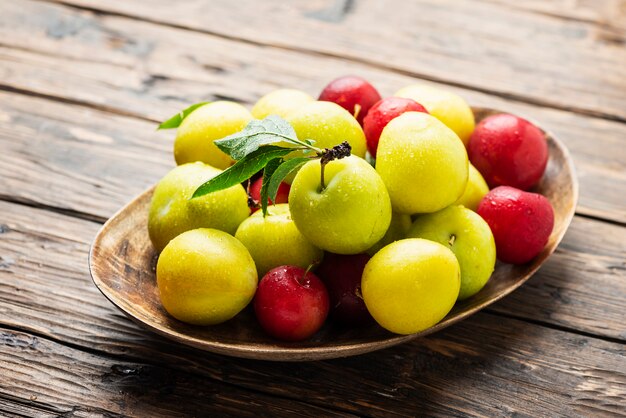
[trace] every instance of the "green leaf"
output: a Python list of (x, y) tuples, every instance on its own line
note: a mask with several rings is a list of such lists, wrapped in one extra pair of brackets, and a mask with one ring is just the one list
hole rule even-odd
[[(271, 200), (275, 201), (278, 190), (280, 184), (289, 174), (303, 165), (312, 159), (305, 157), (297, 157), (299, 158), (294, 158), (284, 161), (281, 165), (276, 168), (271, 177), (269, 182), (268, 189), (268, 195)], [(265, 184), (265, 177), (264, 179), (264, 186)]]
[(293, 151), (292, 149), (269, 145), (260, 148), (249, 154), (221, 173), (206, 182), (197, 188), (192, 197), (195, 198), (236, 185), (248, 179), (266, 166), (268, 162), (274, 159), (283, 157)]
[(183, 120), (196, 109), (210, 102), (201, 102), (192, 105), (165, 121), (160, 124), (157, 129), (159, 130), (164, 129), (170, 129), (179, 127)]
[(256, 150), (262, 145), (266, 145), (284, 141), (297, 145), (302, 145), (302, 141), (299, 141), (293, 128), (288, 122), (276, 115), (271, 115), (261, 120), (253, 120), (241, 131), (213, 142), (216, 146), (235, 160), (239, 160), (248, 154)]
[(270, 181), (270, 179), (276, 169), (283, 162), (282, 158), (276, 158), (269, 161), (265, 167), (263, 173), (262, 187), (260, 192), (261, 206), (264, 218), (267, 214), (268, 200), (268, 188)]

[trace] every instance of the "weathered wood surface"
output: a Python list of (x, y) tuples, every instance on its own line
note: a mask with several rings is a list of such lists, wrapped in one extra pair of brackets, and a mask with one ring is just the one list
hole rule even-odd
[(335, 411), (291, 399), (287, 399), (246, 390), (228, 383), (205, 378), (189, 371), (177, 370), (158, 364), (117, 359), (62, 345), (48, 339), (0, 327), (0, 416), (7, 412), (25, 416), (109, 416), (113, 415), (144, 416), (208, 416), (214, 414), (222, 416), (266, 416), (287, 415), (297, 413), (305, 416), (336, 415)]
[[(103, 124), (91, 121), (92, 108), (100, 108), (109, 113), (135, 116), (154, 121), (163, 119), (190, 103), (220, 97), (227, 97), (249, 104), (268, 91), (280, 85), (298, 87), (316, 94), (328, 80), (340, 73), (355, 72), (372, 79), (384, 94), (392, 94), (398, 87), (417, 81), (410, 77), (336, 59), (266, 48), (118, 17), (99, 16), (89, 12), (79, 12), (59, 5), (19, 0), (3, 6), (5, 17), (0, 26), (0, 38), (12, 40), (0, 48), (0, 83), (24, 93), (62, 98), (89, 108), (71, 107), (72, 111), (54, 117), (73, 125), (80, 124), (82, 133), (87, 131), (104, 137), (129, 136), (139, 143), (163, 150), (163, 154), (149, 153), (171, 161), (167, 144), (161, 138), (171, 138), (172, 134), (155, 134), (152, 125), (102, 114)], [(581, 187), (579, 213), (626, 223), (626, 202), (622, 192), (626, 187), (626, 151), (621, 143), (626, 134), (625, 124), (522, 103), (472, 91), (456, 89), (473, 104), (500, 108), (532, 117), (557, 135), (569, 148), (575, 161)], [(127, 194), (112, 200), (108, 210), (94, 214), (105, 219), (133, 195)], [(22, 100), (7, 100), (0, 112), (9, 114), (23, 111)], [(60, 204), (54, 195), (22, 196), (22, 198), (48, 205)], [(47, 116), (26, 115), (28, 125), (44, 123)], [(91, 203), (81, 200), (64, 204), (63, 208), (82, 211), (79, 205)], [(158, 178), (149, 171), (145, 181), (153, 182)], [(12, 194), (27, 193), (13, 187)], [(126, 164), (120, 161), (120, 170), (127, 170)], [(11, 147), (19, 148), (20, 144), (11, 143)], [(13, 134), (9, 129), (6, 139)]]
[[(78, 375), (72, 379), (88, 387), (101, 384), (101, 373), (111, 373), (111, 357), (118, 364), (149, 363), (155, 374), (179, 376), (198, 375), (218, 382), (211, 385), (219, 388), (221, 382), (264, 394), (295, 399), (341, 411), (383, 416), (392, 412), (407, 415), (481, 414), (486, 415), (518, 413), (523, 416), (562, 414), (572, 416), (603, 412), (620, 413), (620, 403), (626, 395), (626, 370), (622, 367), (626, 357), (623, 341), (612, 342), (501, 317), (492, 313), (480, 313), (440, 333), (393, 348), (363, 356), (331, 361), (296, 364), (269, 363), (227, 358), (199, 351), (164, 340), (135, 326), (102, 297), (91, 283), (84, 258), (91, 237), (99, 224), (38, 209), (0, 202), (0, 211), (7, 216), (0, 239), (0, 252), (3, 256), (0, 278), (0, 326), (21, 330), (34, 335), (41, 341), (50, 340), (68, 345), (80, 353), (71, 356), (99, 370), (83, 375), (81, 367), (73, 364), (70, 370)], [(556, 300), (536, 304), (537, 309), (555, 313), (564, 308)], [(622, 298), (625, 291), (623, 276), (605, 291)], [(573, 228), (593, 228), (600, 222), (577, 218)], [(56, 360), (42, 360), (31, 367), (65, 368)], [(48, 375), (45, 370), (34, 377), (35, 387), (45, 383)], [(35, 390), (19, 392), (26, 402)], [(152, 403), (149, 389), (141, 403)], [(197, 408), (203, 400), (195, 400), (188, 408)], [(129, 388), (135, 386), (134, 377), (129, 379)], [(541, 280), (541, 273), (527, 284)], [(108, 396), (102, 402), (112, 408)], [(559, 263), (557, 252), (551, 262)], [(578, 294), (582, 305), (586, 295)], [(2, 342), (12, 345), (10, 337)], [(515, 295), (526, 290), (524, 285)]]
[(186, 2), (173, 8), (167, 0), (144, 2), (81, 0), (59, 0), (61, 2), (104, 12), (119, 14), (247, 42), (295, 51), (305, 51), (365, 63), (376, 67), (513, 97), (533, 103), (626, 120), (626, 99), (622, 93), (626, 87), (622, 69), (626, 58), (625, 40), (626, 31), (599, 26), (582, 20), (559, 19), (545, 14), (529, 13), (523, 8), (511, 8), (496, 2), (461, 0), (386, 1), (366, 0), (356, 2), (332, 0), (284, 2), (280, 3), (248, 1)]
[[(624, 2), (612, 0), (571, 2), (567, 0), (516, 2), (505, 0), (391, 2), (362, 1), (236, 2), (146, 2), (66, 0), (60, 2), (19, 0), (0, 2), (0, 91), (0, 157), (0, 416), (13, 416), (304, 415), (537, 416), (623, 416), (626, 402), (626, 305), (626, 177), (625, 14)], [(172, 167), (171, 133), (154, 133), (155, 123), (193, 101), (229, 98), (248, 104), (277, 86), (298, 87), (315, 95), (327, 80), (347, 72), (370, 78), (386, 96), (409, 82), (438, 80), (476, 105), (496, 107), (531, 116), (562, 139), (573, 154), (582, 187), (578, 214), (558, 251), (529, 282), (494, 306), (438, 334), (405, 345), (359, 357), (296, 365), (231, 359), (186, 348), (148, 333), (121, 315), (92, 285), (87, 268), (87, 249), (101, 222)]]

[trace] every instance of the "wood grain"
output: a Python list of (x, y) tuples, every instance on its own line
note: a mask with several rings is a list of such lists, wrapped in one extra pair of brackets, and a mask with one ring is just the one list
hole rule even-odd
[(383, 2), (372, 0), (355, 2), (343, 12), (328, 20), (328, 11), (337, 8), (334, 0), (323, 1), (271, 2), (239, 1), (234, 8), (232, 2), (186, 2), (173, 9), (167, 0), (154, 1), (149, 3), (115, 0), (104, 3), (94, 0), (61, 0), (60, 2), (95, 10), (118, 14), (216, 35), (245, 42), (348, 59), (380, 68), (472, 88), (535, 103), (626, 120), (625, 81), (621, 70), (626, 59), (625, 39), (626, 31), (614, 30), (609, 32), (585, 21), (560, 19), (544, 14), (531, 14), (496, 3), (465, 0), (434, 0)]
[(5, 412), (25, 416), (107, 416), (149, 417), (162, 416), (205, 416), (216, 414), (223, 416), (285, 416), (296, 413), (303, 416), (345, 416), (326, 408), (318, 407), (291, 399), (269, 396), (179, 370), (172, 370), (166, 366), (109, 358), (65, 346), (44, 338), (0, 327), (0, 373), (3, 377), (0, 381), (0, 414), (6, 417)]
[[(62, 6), (19, 0), (3, 5), (8, 25), (0, 25), (1, 38), (11, 40), (11, 45), (0, 46), (0, 80), (22, 93), (56, 98), (81, 105), (65, 108), (10, 96), (3, 100), (6, 123), (14, 119), (31, 126), (49, 125), (48, 117), (54, 119), (53, 124), (79, 125), (83, 131), (106, 137), (135, 137), (137, 142), (162, 151), (168, 147), (161, 138), (171, 138), (174, 133), (154, 134), (154, 125), (129, 122), (115, 117), (115, 113), (129, 114), (152, 120), (164, 119), (192, 102), (227, 97), (249, 104), (271, 89), (284, 86), (301, 88), (315, 95), (328, 80), (344, 72), (358, 73), (372, 80), (384, 94), (391, 94), (401, 86), (418, 81), (413, 78), (335, 59), (307, 55), (243, 44), (205, 35), (122, 18), (98, 16), (88, 12), (78, 12)], [(620, 190), (626, 189), (626, 152), (621, 142), (626, 135), (626, 125), (551, 109), (537, 107), (461, 89), (451, 88), (474, 104), (500, 108), (531, 117), (563, 139), (573, 155), (581, 185), (580, 213), (626, 223), (626, 203)], [(109, 207), (93, 214), (101, 218), (109, 217), (115, 210), (159, 177), (144, 178), (142, 187), (132, 188), (117, 200), (112, 196), (103, 203)], [(19, 196), (43, 204), (59, 205), (55, 195)], [(34, 160), (37, 150), (20, 150), (25, 144), (11, 142), (9, 148)], [(165, 161), (172, 161), (168, 155), (150, 152), (149, 158), (157, 157)], [(80, 108), (85, 105), (102, 109), (102, 113)], [(66, 204), (73, 210), (81, 210), (77, 201)], [(103, 158), (113, 152), (102, 143)], [(82, 167), (57, 167), (60, 173)], [(9, 122), (6, 138), (14, 136)], [(17, 187), (10, 187), (11, 193), (23, 194)], [(119, 165), (124, 161), (119, 158), (108, 165)], [(96, 175), (81, 173), (79, 179)], [(126, 174), (129, 167), (116, 167)], [(49, 19), (35, 19), (42, 14)], [(60, 141), (58, 147), (70, 146)], [(107, 187), (95, 178), (94, 183)], [(125, 146), (114, 141), (116, 147)], [(134, 174), (142, 179), (143, 173)]]
[[(477, 105), (495, 106), (531, 116), (563, 138), (573, 154), (582, 185), (579, 213), (626, 224), (624, 125), (606, 119), (624, 120), (624, 3), (608, 0), (510, 2), (505, 0), (445, 2), (424, 1), (408, 4), (407, 25), (388, 24), (400, 8), (369, 2), (314, 0), (286, 4), (247, 2), (211, 2), (209, 16), (200, 1), (182, 3), (164, 13), (156, 0), (148, 6), (139, 2), (71, 0), (76, 6), (17, 0), (0, 3), (0, 88), (14, 93), (0, 95), (0, 197), (48, 210), (0, 202), (0, 323), (11, 338), (0, 339), (0, 416), (127, 416), (138, 400), (151, 404), (132, 410), (199, 415), (216, 410), (238, 416), (251, 409), (257, 415), (282, 415), (311, 410), (299, 399), (309, 399), (320, 408), (312, 412), (324, 416), (336, 412), (376, 416), (407, 415), (616, 416), (622, 414), (626, 396), (624, 370), (625, 231), (618, 225), (576, 217), (562, 245), (535, 277), (495, 307), (441, 333), (407, 345), (356, 358), (295, 366), (231, 360), (181, 347), (148, 334), (117, 313), (88, 280), (86, 252), (99, 224), (75, 218), (103, 220), (171, 167), (170, 140), (152, 132), (154, 123), (193, 101), (228, 97), (249, 104), (276, 86), (297, 87), (315, 94), (329, 79), (344, 73), (356, 73), (371, 79), (385, 95), (418, 78), (453, 82), (452, 89)], [(153, 380), (123, 376), (121, 384), (102, 380), (114, 364), (145, 367), (149, 376), (167, 374), (183, 384), (180, 390)], [(206, 402), (191, 395), (216, 387), (218, 395)], [(262, 8), (272, 8), (274, 21), (259, 18)], [(366, 12), (388, 17), (369, 24)], [(36, 337), (45, 349), (26, 348)], [(114, 15), (139, 13), (142, 20)], [(511, 42), (499, 44), (493, 30)], [(88, 7), (107, 9), (104, 13), (86, 11)], [(34, 388), (46, 395), (33, 400)], [(501, 19), (496, 23), (485, 21), (490, 15)], [(154, 15), (163, 22), (149, 23)]]

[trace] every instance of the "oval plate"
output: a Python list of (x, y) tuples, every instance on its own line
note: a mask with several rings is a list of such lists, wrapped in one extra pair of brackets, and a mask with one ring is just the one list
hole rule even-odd
[[(561, 240), (574, 215), (578, 194), (578, 186), (572, 162), (567, 150), (555, 137), (545, 132), (549, 147), (549, 162), (541, 183), (533, 190), (546, 196), (554, 207), (555, 219), (554, 229), (544, 250), (530, 263), (517, 266), (498, 262), (491, 278), (485, 287), (476, 295), (455, 305), (451, 312), (438, 324), (417, 334), (397, 335), (387, 332), (376, 324), (358, 329), (345, 329), (327, 324), (309, 341), (298, 343), (282, 343), (266, 335), (257, 323), (250, 306), (233, 319), (221, 325), (206, 327), (187, 325), (169, 316), (161, 305), (155, 278), (156, 254), (149, 239), (147, 228), (148, 211), (153, 188), (141, 194), (108, 220), (97, 234), (91, 248), (89, 261), (92, 278), (99, 290), (116, 306), (134, 321), (161, 335), (178, 342), (212, 352), (239, 357), (280, 361), (303, 361), (336, 358), (365, 353), (396, 345), (440, 330), (466, 318), (510, 293), (526, 281), (554, 251)], [(477, 122), (490, 115), (503, 112), (482, 108), (473, 108)]]

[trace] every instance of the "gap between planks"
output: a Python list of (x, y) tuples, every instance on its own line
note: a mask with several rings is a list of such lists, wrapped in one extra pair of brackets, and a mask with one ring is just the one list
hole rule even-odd
[(196, 33), (204, 34), (231, 41), (257, 46), (268, 47), (315, 56), (338, 59), (349, 62), (365, 65), (372, 68), (397, 74), (452, 86), (486, 94), (522, 103), (553, 109), (565, 111), (581, 115), (590, 116), (606, 120), (626, 123), (626, 118), (608, 113), (575, 106), (567, 106), (545, 100), (529, 97), (519, 94), (503, 92), (480, 87), (467, 83), (457, 82), (453, 80), (424, 73), (416, 72), (358, 57), (347, 57), (337, 53), (320, 51), (273, 43), (256, 41), (242, 37), (230, 35), (204, 29), (198, 29), (186, 25), (168, 22), (156, 19), (93, 7), (73, 4), (60, 0), (35, 0), (40, 2), (57, 4), (71, 9), (90, 12), (98, 15), (113, 16)]
[(592, 215), (584, 213), (575, 212), (575, 215), (584, 218), (597, 221), (606, 223), (621, 227), (626, 227), (626, 222), (623, 222), (615, 220), (599, 217), (601, 216)]
[(75, 218), (100, 224), (104, 224), (107, 220), (106, 218), (85, 212), (78, 211), (45, 204), (30, 200), (0, 193), (0, 200), (3, 201), (33, 208), (40, 209)]
[(600, 22), (592, 18), (572, 15), (562, 14), (553, 11), (529, 8), (530, 7), (524, 7), (524, 3), (506, 2), (495, 0), (480, 0), (486, 3), (490, 3), (496, 5), (520, 12), (557, 19), (565, 21), (582, 23), (592, 25), (595, 27), (602, 29), (608, 29), (614, 31), (619, 31), (623, 29), (617, 25), (614, 25), (609, 22)]
[(608, 336), (603, 336), (557, 324), (548, 323), (537, 319), (527, 318), (508, 313), (495, 311), (488, 307), (482, 310), (487, 314), (525, 322), (535, 325), (551, 329), (553, 330), (565, 332), (578, 335), (584, 337), (603, 340), (607, 342), (619, 344), (626, 344), (626, 338), (624, 339), (616, 338)]
[(114, 107), (92, 103), (85, 101), (68, 98), (59, 96), (36, 92), (31, 90), (23, 89), (0, 83), (0, 91), (5, 91), (11, 93), (32, 97), (39, 98), (46, 100), (84, 107), (116, 115), (134, 118), (137, 119), (153, 123), (160, 123), (160, 121), (132, 112), (127, 111)]

